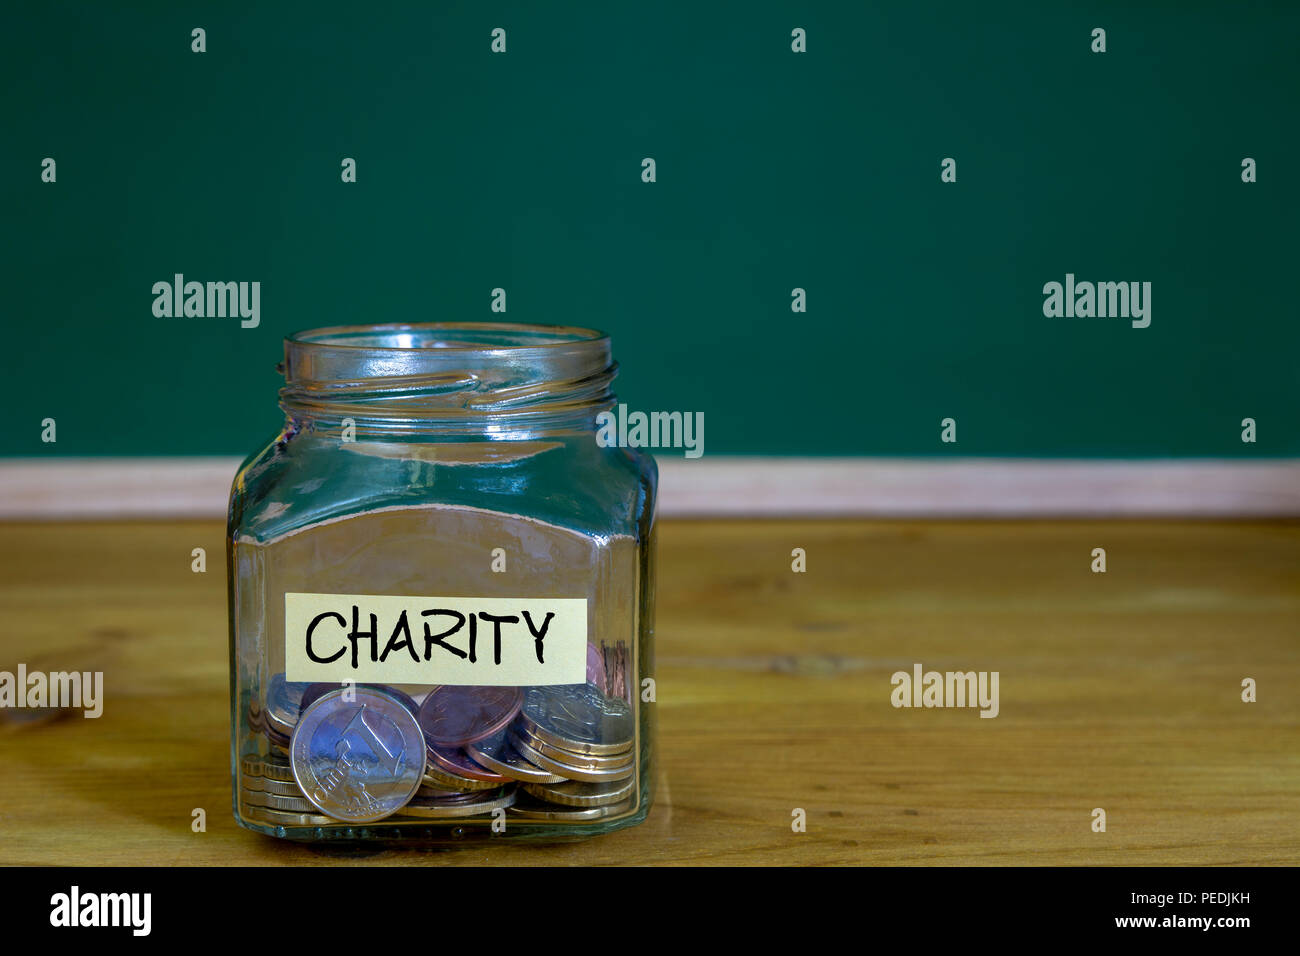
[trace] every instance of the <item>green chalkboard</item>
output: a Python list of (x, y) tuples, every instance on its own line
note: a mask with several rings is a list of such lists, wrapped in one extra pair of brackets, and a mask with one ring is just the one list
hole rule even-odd
[[(281, 336), (296, 329), (367, 321), (494, 320), (592, 325), (611, 332), (622, 369), (617, 392), (632, 409), (704, 412), (707, 454), (1278, 457), (1300, 454), (1296, 365), (1300, 331), (1295, 302), (1300, 4), (669, 3), (452, 3), (6, 4), (0, 34), (4, 113), (0, 143), (7, 382), (0, 455), (238, 455), (274, 432)], [(153, 286), (180, 273), (188, 280), (259, 282), (259, 321), (155, 315)], [(1146, 317), (1045, 315), (1045, 284), (1150, 282)], [(941, 419), (955, 419), (957, 443), (941, 443)], [(57, 420), (57, 443), (42, 443), (42, 419)], [(494, 288), (506, 289), (507, 314), (491, 312)], [(1242, 419), (1256, 420), (1256, 442), (1242, 442)], [(805, 290), (806, 312), (792, 312), (794, 289)], [(344, 159), (356, 160), (356, 182), (344, 182)]]

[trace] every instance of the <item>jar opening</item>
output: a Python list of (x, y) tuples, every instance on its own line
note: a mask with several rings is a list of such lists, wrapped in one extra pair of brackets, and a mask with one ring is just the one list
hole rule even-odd
[(460, 322), (344, 326), (301, 331), (286, 338), (281, 404), (291, 419), (324, 422), (346, 418), (402, 428), (414, 422), (428, 423), (439, 419), (464, 423), (483, 416), (593, 414), (613, 403), (609, 386), (616, 372), (606, 333), (578, 327), (504, 323)]
[(357, 348), (407, 351), (416, 349), (465, 350), (472, 351), (509, 349), (514, 350), (568, 345), (581, 342), (594, 342), (609, 338), (605, 333), (587, 328), (530, 324), (461, 322), (346, 326), (330, 327), (301, 331), (286, 337), (286, 343), (333, 348)]

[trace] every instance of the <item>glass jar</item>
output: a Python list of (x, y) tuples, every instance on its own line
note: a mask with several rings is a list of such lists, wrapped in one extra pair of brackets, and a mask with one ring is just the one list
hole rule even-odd
[(304, 840), (408, 840), (588, 836), (640, 822), (650, 809), (653, 742), (651, 710), (640, 698), (653, 664), (655, 462), (648, 454), (598, 442), (598, 416), (612, 408), (615, 368), (606, 334), (580, 328), (488, 323), (342, 326), (305, 332), (286, 338), (280, 403), (287, 421), (273, 442), (244, 462), (233, 483), (228, 528), (234, 812), (240, 825), (266, 834)]

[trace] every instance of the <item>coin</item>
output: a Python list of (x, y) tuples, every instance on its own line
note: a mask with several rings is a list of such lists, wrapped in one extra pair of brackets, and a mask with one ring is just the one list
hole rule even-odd
[(438, 789), (466, 791), (479, 791), (492, 789), (500, 786), (500, 781), (490, 781), (467, 777), (449, 772), (430, 762), (426, 764), (422, 785)]
[(356, 687), (333, 690), (323, 695), (304, 710), (293, 734), (291, 752), (294, 777), (308, 799), (322, 812), (348, 822), (364, 823), (379, 820), (398, 811), (413, 797), (425, 774), (426, 744), (414, 715), (392, 695), (368, 688)]
[(295, 781), (285, 782), (250, 776), (245, 776), (241, 783), (243, 790), (292, 797), (303, 797), (302, 792)]
[(511, 778), (482, 766), (470, 758), (463, 748), (428, 747), (429, 759), (441, 769), (449, 774), (501, 784), (510, 782)]
[(467, 745), (465, 751), (470, 758), (482, 766), (515, 780), (537, 783), (559, 783), (567, 779), (539, 768), (522, 757), (509, 741), (507, 731), (503, 730), (483, 740)]
[(524, 758), (543, 769), (571, 780), (598, 782), (618, 780), (634, 775), (635, 763), (629, 763), (624, 766), (610, 769), (595, 769), (589, 766), (575, 766), (560, 762), (533, 749), (512, 730), (508, 736), (512, 744)]
[(340, 826), (339, 821), (327, 816), (310, 813), (297, 813), (280, 811), (252, 805), (241, 808), (241, 815), (249, 821), (271, 826)]
[(288, 761), (249, 757), (242, 759), (241, 765), (243, 772), (246, 776), (264, 778), (277, 781), (295, 783), (291, 767)]
[(405, 806), (400, 812), (405, 817), (440, 818), (465, 817), (485, 814), (511, 806), (516, 798), (516, 791), (512, 788), (493, 795), (488, 799), (471, 801), (413, 801)]
[(507, 726), (519, 711), (523, 700), (522, 689), (514, 687), (496, 687), (443, 685), (430, 690), (419, 710), (419, 723), (431, 747), (461, 747), (491, 735)]
[(483, 791), (476, 792), (441, 789), (428, 786), (422, 783), (416, 794), (416, 799), (456, 799), (468, 797), (477, 798), (481, 797)]
[(264, 807), (289, 812), (311, 813), (318, 809), (310, 802), (302, 796), (287, 796), (249, 790), (241, 787), (240, 797), (242, 802), (250, 805)]
[(453, 792), (421, 786), (412, 802), (419, 804), (455, 805), (480, 802), (494, 798), (504, 791), (499, 785), (488, 790), (472, 792)]
[(632, 746), (633, 720), (631, 709), (623, 700), (607, 696), (597, 687), (591, 684), (529, 687), (526, 692), (521, 714), (533, 734), (553, 745), (574, 752), (598, 755), (617, 754)]
[(594, 685), (603, 691), (606, 685), (606, 671), (602, 652), (596, 644), (588, 643), (587, 649), (586, 682)]
[(633, 801), (627, 800), (618, 804), (582, 808), (574, 807), (563, 807), (545, 803), (525, 794), (520, 796), (507, 812), (512, 816), (526, 819), (565, 822), (571, 821), (576, 822), (588, 821), (621, 814), (631, 809)]
[(304, 692), (311, 685), (300, 682), (287, 682), (284, 673), (276, 673), (269, 680), (262, 714), (267, 726), (286, 736), (290, 735), (300, 716)]
[(598, 770), (605, 769), (612, 770), (625, 768), (633, 762), (634, 754), (630, 748), (622, 753), (614, 755), (599, 755), (576, 753), (553, 745), (537, 737), (529, 731), (527, 724), (521, 721), (516, 721), (511, 730), (533, 749), (542, 754), (569, 766)]
[(602, 806), (624, 802), (630, 798), (634, 788), (634, 781), (630, 778), (618, 781), (599, 783), (573, 781), (555, 785), (535, 784), (524, 784), (523, 789), (533, 796), (547, 802), (579, 807)]
[(389, 685), (318, 682), (308, 685), (302, 695), (302, 709), (304, 710), (327, 693), (336, 690), (345, 690), (355, 688), (363, 688), (384, 693), (397, 700), (414, 716), (418, 711), (418, 706), (408, 694), (397, 688)]

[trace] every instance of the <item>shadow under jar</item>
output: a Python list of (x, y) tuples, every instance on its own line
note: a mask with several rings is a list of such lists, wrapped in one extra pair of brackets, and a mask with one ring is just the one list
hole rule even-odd
[(331, 327), (299, 333), (285, 340), (284, 428), (272, 443), (243, 463), (233, 483), (228, 524), (234, 814), (249, 829), (290, 839), (446, 842), (474, 839), (583, 837), (643, 821), (652, 791), (652, 708), (641, 703), (642, 680), (652, 675), (656, 468), (649, 454), (598, 442), (598, 415), (613, 408), (611, 343), (603, 333), (580, 328), (483, 323)]

